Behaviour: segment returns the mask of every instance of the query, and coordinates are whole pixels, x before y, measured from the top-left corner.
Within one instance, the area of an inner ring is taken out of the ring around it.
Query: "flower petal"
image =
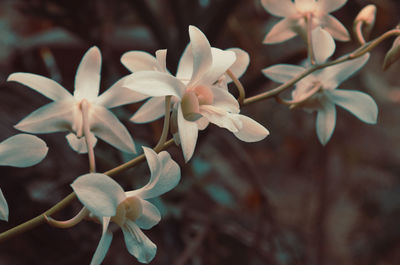
[[[164,116],[165,112],[165,97],[152,97],[139,108],[136,112],[130,119],[130,121],[137,123],[145,123],[154,121],[163,116]]]
[[[333,12],[341,8],[347,1],[348,0],[318,0],[317,3],[319,10],[324,12],[329,13]]]
[[[191,80],[188,85],[192,86],[196,85],[197,81],[205,75],[209,70],[212,65],[213,61],[211,47],[205,35],[196,27],[191,25],[189,28],[189,33],[192,53],[193,55],[193,70]]]
[[[118,205],[126,198],[124,191],[120,185],[114,180],[108,176],[103,174],[97,173],[89,173],[91,174],[86,174],[79,177],[71,184],[71,186],[79,199],[84,206],[88,208],[90,212],[99,217],[108,217],[115,216]]]
[[[212,65],[208,72],[199,81],[199,83],[210,86],[211,85],[215,83],[219,78],[225,74],[227,70],[231,67],[236,60],[236,56],[234,52],[232,51],[225,51],[215,48],[211,48],[212,50]]]
[[[156,206],[155,206],[151,203],[145,200],[141,199],[140,200],[143,211],[141,216],[136,220],[135,221],[139,228],[144,229],[150,229],[157,224],[158,224],[161,219],[161,215],[159,211]]]
[[[93,111],[90,112],[90,127],[91,131],[98,137],[122,151],[130,153],[136,153],[135,145],[132,138],[130,134],[126,128],[118,119],[114,114],[105,108],[101,106],[96,105],[92,105]]]
[[[330,33],[334,39],[341,41],[348,41],[350,40],[350,36],[348,31],[347,30],[340,21],[339,21],[334,17],[330,15],[325,15],[320,18],[320,24],[322,28]]]
[[[186,88],[185,84],[175,77],[167,73],[158,72],[154,71],[140,71],[132,74],[127,77],[123,85],[128,88],[139,93],[150,96],[166,96],[171,95],[180,98],[183,94]]]
[[[108,251],[112,241],[113,235],[111,231],[110,231],[106,228],[105,232],[104,230],[101,237],[101,238],[94,254],[91,261],[90,265],[100,265],[103,261]]]
[[[9,210],[7,202],[0,188],[0,220],[7,221],[8,221],[9,214]]]
[[[112,108],[141,101],[149,97],[148,96],[131,90],[127,88],[123,85],[128,77],[129,76],[125,76],[112,85],[111,87],[99,96],[96,100],[96,104],[101,105],[107,108]]]
[[[157,246],[152,242],[150,240],[133,221],[128,220],[125,226],[121,227],[123,233],[126,246],[130,254],[136,257],[140,263],[149,263],[155,256],[157,250]]]
[[[293,30],[293,27],[292,27],[295,22],[294,20],[290,18],[287,18],[283,19],[273,26],[269,32],[266,36],[263,41],[264,44],[274,44],[283,42],[288,40],[296,36],[297,32]]]
[[[233,134],[239,139],[246,142],[256,142],[262,140],[269,135],[269,131],[263,126],[254,120],[246,116],[239,114],[235,114],[233,115],[237,115],[242,123],[242,128],[237,132]]]
[[[350,112],[362,121],[369,124],[376,124],[377,121],[378,109],[377,105],[373,98],[367,94],[359,91],[349,90],[342,90],[334,89],[336,90],[327,91],[331,100],[336,104],[342,107]]]
[[[283,64],[279,64],[263,69],[262,71],[265,76],[278,83],[285,83],[298,76],[303,73],[306,69],[303,67],[293,65]]]
[[[297,12],[293,3],[291,0],[262,0],[261,2],[265,10],[273,15],[280,17],[287,17],[296,14]]]
[[[146,52],[140,51],[130,51],[125,53],[124,53],[121,58],[121,62],[126,68],[132,72],[143,71],[161,71],[161,68],[159,63],[154,56]]]
[[[239,113],[240,109],[239,104],[235,97],[226,90],[219,87],[213,86],[211,88],[213,95],[213,106],[224,109],[225,110],[234,113]]]
[[[167,72],[166,59],[167,53],[167,49],[161,49],[156,51],[156,59],[160,67],[159,71],[166,72]]]
[[[193,55],[192,50],[190,42],[186,47],[180,59],[177,70],[176,77],[181,80],[189,81],[192,75],[193,71]]]
[[[36,164],[43,160],[47,154],[48,148],[45,142],[39,138],[35,136],[26,134],[17,134],[17,135],[10,137],[2,142],[0,144],[0,165],[5,165],[17,167],[28,167]]]
[[[238,116],[232,115],[225,110],[211,105],[203,105],[202,104],[200,113],[205,117],[209,120],[208,121],[222,128],[225,128],[234,133],[238,132],[240,130],[238,129],[242,127],[242,124]]]
[[[34,74],[28,73],[13,73],[8,77],[7,81],[15,81],[27,86],[52,100],[57,101],[65,99],[72,98],[72,96],[66,89],[56,82],[46,77]]]
[[[325,62],[330,57],[331,57],[335,50],[335,44],[334,40],[331,35],[320,27],[316,27],[312,32],[312,46],[315,59],[318,64],[321,64]]]
[[[66,135],[66,140],[67,138],[68,143],[73,150],[78,153],[83,154],[88,152],[87,149],[87,145],[85,137],[78,138],[75,133],[70,133]],[[93,146],[93,149],[97,143],[97,139],[93,133],[90,133],[90,139]]]
[[[99,49],[95,46],[87,51],[83,57],[77,70],[75,78],[75,87],[74,96],[78,101],[84,99],[91,101],[95,100],[99,93],[100,84],[101,58],[101,54]]]
[[[336,121],[336,110],[334,104],[333,104],[329,102],[325,102],[323,106],[324,108],[320,110],[318,110],[317,114],[316,125],[316,129],[318,138],[322,145],[324,145],[328,142],[332,135],[335,127]]]
[[[248,53],[245,51],[239,48],[229,48],[231,49],[227,49],[227,51],[232,51],[236,54],[236,59],[234,63],[229,69],[238,79],[244,74],[248,67],[250,62],[250,58]],[[228,78],[227,76],[228,82],[232,81],[229,76]]]
[[[197,140],[198,134],[198,128],[196,123],[195,122],[187,121],[183,116],[182,110],[180,104],[178,107],[178,128],[180,141],[182,148],[183,153],[185,160],[185,162],[188,162],[192,156],[193,155]]]
[[[18,123],[15,128],[22,131],[33,133],[46,133],[71,130],[74,114],[75,108],[77,108],[74,101],[70,100],[60,101],[50,103],[43,106],[30,114]]]

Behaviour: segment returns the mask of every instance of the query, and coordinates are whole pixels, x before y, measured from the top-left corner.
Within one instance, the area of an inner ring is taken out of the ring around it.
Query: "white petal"
[[[336,110],[334,104],[325,101],[324,108],[320,110],[319,109],[317,113],[316,126],[317,134],[318,138],[322,145],[324,145],[328,142],[332,135],[335,127],[336,121]]]
[[[328,32],[324,30],[319,27],[316,27],[312,32],[312,45],[315,58],[316,62],[320,64],[324,63],[333,54],[335,50],[335,43],[332,37]]]
[[[35,136],[26,134],[17,134],[17,135],[10,137],[2,142],[0,144],[0,165],[5,165],[17,167],[28,167],[36,164],[43,160],[47,154],[48,148],[45,142],[39,138]]]
[[[167,49],[161,49],[156,51],[156,59],[160,67],[160,71],[167,72],[166,59],[167,53]]]
[[[156,206],[155,206],[151,203],[145,200],[141,199],[140,200],[143,211],[141,216],[136,220],[135,221],[138,226],[142,229],[146,229],[144,230],[150,229],[157,224],[158,224],[161,219],[161,215],[159,211]]]
[[[242,128],[236,133],[233,134],[239,139],[246,142],[256,142],[262,140],[269,135],[269,131],[263,126],[257,122],[250,118],[246,116],[238,114],[234,114],[238,116],[242,123]]]
[[[75,80],[75,87],[74,96],[78,101],[82,99],[86,99],[90,101],[95,100],[98,95],[100,86],[101,57],[100,50],[95,46],[87,51],[83,57],[77,70]]]
[[[105,108],[101,106],[96,105],[92,105],[93,109],[91,113],[90,120],[90,127],[91,131],[98,137],[122,151],[130,153],[136,153],[134,143],[132,138],[130,134],[126,128],[118,119],[114,114]]]
[[[220,108],[222,108],[227,111],[234,113],[239,113],[240,110],[238,101],[235,98],[235,97],[226,90],[219,87],[213,86],[211,89],[213,93],[214,98],[213,101],[213,106]]]
[[[80,176],[76,179],[71,185],[77,196],[83,205],[88,208],[90,212],[97,216],[102,217],[107,217],[115,216],[118,205],[126,198],[125,194],[121,186],[114,180],[108,176],[103,174],[97,173],[91,173]]]
[[[239,130],[242,126],[242,124],[240,120],[237,115],[232,115],[225,110],[211,105],[202,105],[200,109],[200,113],[205,117],[212,123],[222,128],[225,128],[234,133],[238,132]]]
[[[176,77],[182,80],[184,80],[189,81],[192,75],[193,71],[193,55],[192,50],[190,42],[185,49],[180,59],[177,70]]]
[[[154,71],[140,71],[132,74],[127,77],[123,85],[128,88],[139,93],[150,96],[166,96],[171,95],[180,98],[183,94],[186,88],[186,87],[180,80],[173,76],[167,73],[158,72]]]
[[[165,115],[165,97],[154,97],[152,98],[151,98],[140,107],[137,111],[130,119],[132,122],[139,123],[144,123],[151,122]]]
[[[225,74],[227,70],[231,67],[236,60],[236,56],[234,52],[232,51],[224,51],[216,48],[212,48],[212,58],[213,62],[211,67],[207,73],[199,82],[200,84],[200,82],[205,85],[211,85],[217,81],[221,76]]]
[[[140,51],[131,51],[123,54],[121,58],[121,62],[126,68],[132,72],[141,71],[160,71],[161,69],[159,63],[154,56],[146,52]]]
[[[22,131],[34,133],[46,133],[71,130],[73,122],[74,112],[76,107],[75,102],[71,100],[65,101],[59,101],[50,103],[38,109],[30,114],[17,124],[15,128]]]
[[[324,88],[334,89],[340,84],[346,80],[361,68],[365,65],[369,58],[369,53],[368,53],[358,58],[325,68],[322,70],[315,73],[316,76],[320,79],[323,84]]]
[[[288,40],[296,36],[297,32],[293,30],[293,25],[296,22],[289,18],[284,18],[286,19],[283,19],[273,26],[269,32],[266,36],[263,41],[264,44],[274,44],[283,42]]]
[[[283,64],[279,64],[263,69],[262,71],[265,76],[278,83],[285,83],[298,76],[303,73],[306,69],[302,67],[293,65]]]
[[[126,193],[128,197],[133,196],[137,196],[144,199],[153,198],[165,193],[176,187],[180,179],[180,167],[171,157],[166,151],[163,151],[158,154],[151,149],[143,146],[144,153],[151,173],[150,181],[143,187],[137,190],[131,191]]]
[[[373,98],[367,94],[359,91],[349,90],[342,90],[334,89],[336,90],[326,91],[330,94],[329,96],[334,103],[344,108],[350,112],[362,121],[369,124],[376,124],[377,121],[378,109],[377,105]]]
[[[207,128],[209,124],[209,122],[207,118],[206,117],[202,117],[196,121],[197,125],[199,130],[203,130]]]
[[[348,41],[350,40],[350,36],[347,30],[343,25],[342,23],[332,16],[330,15],[326,15],[319,18],[321,19],[320,24],[323,29],[327,31],[331,34],[334,39],[341,41]]]
[[[127,75],[119,80],[107,90],[99,96],[96,100],[96,104],[101,105],[107,108],[112,108],[141,101],[149,97],[139,93],[127,88],[123,85],[128,77]]]
[[[7,221],[8,221],[9,214],[9,210],[7,202],[0,188],[0,220]]]
[[[323,11],[327,13],[330,13],[341,8],[347,1],[348,0],[318,0],[317,3],[319,10]]]
[[[34,74],[28,73],[14,73],[8,77],[7,81],[15,81],[27,86],[40,93],[52,100],[57,101],[65,99],[72,98],[72,96],[66,89],[56,82],[46,77]]]
[[[132,221],[128,220],[125,226],[121,227],[123,233],[126,246],[130,254],[136,257],[140,263],[149,263],[155,256],[157,250],[157,246],[152,242],[150,240],[146,235],[144,235],[140,228]]]
[[[180,104],[178,107],[178,128],[180,141],[182,148],[183,153],[185,160],[185,162],[188,162],[192,156],[193,155],[197,140],[198,134],[198,128],[196,123],[195,122],[187,121],[183,116],[182,110]]]
[[[112,241],[113,235],[110,230],[106,230],[105,233],[104,231],[97,247],[92,259],[90,265],[100,265],[103,261],[108,251]]]
[[[198,80],[204,76],[209,70],[212,65],[213,61],[212,56],[211,47],[206,37],[197,27],[193,26],[189,26],[189,33],[192,53],[193,55],[193,70],[189,86],[196,84]]]
[[[244,74],[248,67],[250,62],[250,58],[248,53],[245,51],[239,48],[229,48],[231,49],[227,49],[227,51],[232,51],[234,52],[236,56],[236,60],[232,66],[229,69],[238,79]],[[229,76],[228,78],[228,82],[232,81]]]
[[[287,17],[296,14],[297,12],[293,3],[291,0],[262,0],[261,2],[266,11],[272,14],[273,15],[280,17]]]
[[[76,152],[81,154],[89,152],[87,150],[87,145],[85,137],[78,138],[75,133],[70,133],[66,135],[66,140],[67,138],[68,143],[72,149]],[[90,132],[90,139],[93,146],[93,149],[97,143],[97,139],[92,132],[91,134]]]

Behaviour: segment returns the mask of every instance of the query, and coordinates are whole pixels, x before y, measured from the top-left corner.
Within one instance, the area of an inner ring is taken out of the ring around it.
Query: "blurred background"
[[[242,112],[263,124],[272,133],[264,141],[250,144],[241,142],[226,130],[211,126],[200,134],[194,157],[188,164],[184,163],[180,149],[172,146],[168,150],[182,168],[182,178],[179,186],[154,202],[163,214],[161,223],[145,233],[158,247],[158,252],[151,264],[196,265],[248,264],[289,265],[400,265],[400,83],[398,62],[384,73],[381,66],[385,54],[392,44],[390,39],[375,49],[366,67],[358,74],[343,84],[340,88],[361,90],[373,96],[379,107],[378,126],[367,125],[342,109],[338,109],[337,125],[331,141],[324,147],[318,142],[315,131],[315,115],[299,110],[290,110],[271,99],[243,107]],[[153,54],[158,49],[168,48],[168,68],[174,74],[180,55],[188,41],[188,25],[196,25],[206,34],[212,46],[220,48],[240,47],[249,53],[252,62],[242,80],[248,97],[277,86],[260,73],[263,68],[279,63],[299,64],[306,56],[306,47],[299,38],[277,45],[262,45],[266,33],[278,20],[263,9],[259,0],[121,0],[117,1],[95,0],[2,0],[0,6],[0,141],[17,133],[13,126],[32,111],[51,101],[27,87],[5,81],[12,72],[29,72],[51,77],[72,92],[75,72],[83,55],[89,47],[96,45],[101,49],[103,57],[101,92],[106,89],[121,77],[129,73],[118,60],[125,51],[143,50]],[[10,206],[10,221],[0,223],[0,231],[5,231],[43,212],[72,191],[69,185],[77,176],[88,173],[87,157],[73,152],[67,144],[64,133],[40,135],[50,147],[48,156],[39,165],[25,169],[0,167],[0,185]],[[0,245],[0,265],[44,265],[89,264],[101,235],[101,226],[85,221],[65,231],[44,225],[11,239]],[[390,0],[349,0],[345,6],[333,14],[350,30],[353,20],[361,8],[373,2],[378,8],[377,21],[371,37],[377,36],[399,24],[400,1]],[[162,121],[139,125],[127,121],[141,104],[134,104],[114,110],[131,132],[138,147],[142,145],[152,146],[156,143],[162,128]],[[103,172],[132,158],[99,141],[95,149],[99,172]],[[103,265],[140,264],[127,252],[120,229],[115,228],[114,239]],[[138,188],[148,181],[149,173],[146,163],[117,176],[124,189]],[[53,217],[61,220],[72,218],[82,206],[76,202]],[[336,58],[357,48],[357,42],[337,43]]]

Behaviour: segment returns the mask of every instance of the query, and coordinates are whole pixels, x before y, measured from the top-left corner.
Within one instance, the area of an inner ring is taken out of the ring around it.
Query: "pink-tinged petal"
[[[297,33],[293,28],[294,23],[296,23],[293,19],[289,18],[284,18],[286,19],[283,19],[273,26],[269,32],[266,36],[263,41],[264,44],[274,44],[283,42],[288,40],[296,36],[298,34]]]
[[[133,196],[137,196],[144,199],[154,198],[169,191],[175,187],[178,183],[180,179],[180,167],[171,157],[166,151],[160,152],[159,154],[155,153],[151,148],[143,147],[144,152],[151,174],[149,182],[143,187],[139,189],[132,191],[126,192],[127,197]]]
[[[222,128],[225,128],[234,133],[238,132],[240,130],[238,129],[242,127],[242,124],[238,117],[234,115],[232,115],[225,110],[211,105],[202,105],[201,108],[201,114],[208,119],[208,121]]]
[[[348,0],[318,0],[317,2],[318,8],[319,10],[324,12],[326,13],[330,13],[335,11],[341,8],[347,1]]]
[[[66,135],[66,140],[67,138],[68,143],[73,150],[78,153],[83,154],[88,152],[87,148],[87,144],[85,138],[86,137],[82,137],[78,138],[75,133],[70,133]],[[91,134],[90,132],[90,139],[94,149],[97,143],[97,139],[92,132]]]
[[[0,220],[7,221],[8,221],[9,214],[9,210],[7,202],[0,188]]]
[[[248,53],[245,51],[239,48],[229,48],[231,49],[227,49],[227,51],[232,51],[234,52],[236,56],[236,60],[232,66],[229,69],[238,79],[244,74],[248,67],[250,62],[250,58]],[[232,81],[229,76],[227,81],[230,82]]]
[[[108,251],[112,241],[113,235],[111,231],[107,229],[107,226],[106,228],[103,232],[100,240],[92,259],[90,265],[100,265],[103,261]],[[108,222],[107,225],[108,227]]]
[[[132,138],[130,134],[126,128],[118,119],[114,114],[105,108],[101,106],[91,105],[93,109],[90,114],[90,130],[98,137],[122,151],[129,153],[136,153],[135,145]]]
[[[182,110],[180,104],[178,107],[178,129],[180,142],[185,160],[185,162],[188,162],[193,155],[197,140],[198,134],[198,128],[196,123],[195,122],[187,121],[183,116]]]
[[[318,110],[317,114],[316,125],[316,129],[318,138],[322,145],[324,145],[328,142],[332,135],[335,127],[336,121],[336,112],[335,105],[329,102],[325,102],[323,106],[323,109]]]
[[[190,42],[185,49],[180,59],[177,70],[176,76],[177,78],[185,81],[189,81],[192,75],[193,71],[193,55],[192,50]]]
[[[312,46],[315,59],[318,64],[321,64],[327,61],[328,58],[334,53],[335,49],[335,43],[332,37],[328,32],[324,30],[319,27],[316,27],[312,32]]]
[[[107,108],[112,108],[141,101],[149,97],[148,96],[134,91],[125,87],[124,84],[129,76],[125,76],[119,80],[107,90],[99,96],[96,100],[96,104],[101,105]]]
[[[166,96],[170,95],[179,98],[181,98],[186,88],[185,84],[175,77],[167,73],[158,72],[154,71],[140,71],[132,74],[127,77],[123,85],[128,88],[139,93],[150,96],[154,97],[159,96]]]
[[[212,65],[213,61],[211,47],[206,37],[197,27],[193,26],[189,26],[189,33],[192,53],[193,55],[193,70],[190,83],[189,81],[189,86],[195,85],[209,70]]]
[[[238,101],[235,98],[232,94],[230,94],[228,90],[223,89],[219,87],[214,86],[211,88],[213,95],[213,106],[224,109],[225,110],[234,113],[239,113],[240,109]]]
[[[159,211],[156,206],[155,206],[151,203],[145,200],[141,199],[140,200],[142,207],[142,215],[136,220],[135,221],[139,228],[147,230],[147,229],[151,229],[154,226],[159,223],[161,219],[161,215]]]
[[[91,101],[95,100],[99,93],[100,84],[101,58],[101,54],[99,49],[95,46],[87,51],[83,57],[77,70],[75,78],[75,87],[74,96],[78,101],[84,99]]]
[[[161,49],[156,51],[156,59],[160,68],[159,70],[163,72],[167,72],[166,59],[167,53],[167,49]]]
[[[155,57],[150,54],[146,52],[140,51],[131,51],[124,53],[121,58],[121,62],[126,68],[132,72],[143,71],[160,71],[161,69],[159,63]]]
[[[291,16],[297,13],[297,11],[295,8],[294,3],[290,0],[261,0],[261,2],[265,10],[273,15],[280,17],[286,17]]]
[[[163,116],[164,116],[165,112],[165,97],[153,97],[144,103],[130,119],[130,121],[134,122],[135,123],[144,123],[151,122],[158,119]]]
[[[342,107],[350,112],[362,121],[369,124],[376,124],[377,120],[378,112],[378,107],[376,103],[372,97],[362,92],[353,90],[340,90],[337,89],[328,91],[330,99],[336,104]]]
[[[66,89],[56,82],[46,77],[34,74],[28,73],[14,73],[8,77],[7,81],[14,81],[22,84],[29,87],[34,90],[40,93],[50,99],[57,101],[72,98],[72,96]]]
[[[215,83],[219,78],[225,74],[227,70],[231,67],[236,60],[236,56],[234,52],[230,51],[224,51],[216,48],[212,48],[212,58],[213,60],[212,65],[208,72],[197,82],[201,84],[209,86]]]
[[[246,142],[255,142],[263,140],[263,139],[269,135],[269,131],[263,126],[257,122],[250,118],[246,116],[238,114],[234,114],[237,115],[242,123],[242,128],[236,133],[233,134],[239,139]]]
[[[38,109],[30,114],[18,123],[15,128],[22,131],[33,133],[46,133],[71,130],[72,125],[73,121],[74,113],[76,107],[74,101],[66,100],[68,101],[59,101],[50,103]]]
[[[303,67],[293,65],[283,64],[279,64],[263,69],[262,71],[265,76],[269,78],[273,81],[279,83],[285,83],[298,76],[303,73],[306,69]]]
[[[369,53],[368,53],[358,58],[325,68],[322,70],[315,73],[316,76],[320,79],[323,84],[324,88],[328,88],[333,89],[346,80],[361,68],[365,65],[369,58]]]
[[[43,160],[47,154],[48,148],[45,142],[39,138],[35,136],[26,134],[18,134],[8,138],[0,143],[0,165],[5,165],[17,167],[28,167],[36,164]]]
[[[79,177],[71,184],[72,188],[81,202],[90,212],[99,217],[111,217],[116,215],[117,208],[120,203],[126,198],[124,191],[120,185],[114,180],[108,176],[103,174],[97,173],[89,173],[91,174],[86,174]]]
[[[334,17],[330,15],[325,15],[320,18],[320,24],[322,28],[330,33],[334,39],[341,41],[348,41],[350,40],[350,36],[348,31],[347,30],[340,21],[339,21]]]
[[[120,229],[122,229],[127,249],[131,255],[137,258],[139,262],[144,263],[149,263],[155,256],[157,250],[157,246],[152,242],[150,240],[133,221],[128,220],[125,225]]]
[[[199,130],[203,130],[207,128],[209,124],[209,122],[207,118],[203,116],[204,117],[202,117],[196,121],[197,125]]]

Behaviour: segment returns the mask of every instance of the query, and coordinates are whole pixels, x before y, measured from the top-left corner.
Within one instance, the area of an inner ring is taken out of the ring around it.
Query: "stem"
[[[243,86],[236,76],[234,75],[232,71],[228,69],[226,72],[228,75],[232,80],[236,86],[239,92],[239,96],[238,101],[240,105],[242,105],[244,101],[245,97],[245,90]]]
[[[356,38],[362,46],[363,45],[366,43],[362,30],[363,22],[364,21],[357,21],[354,26],[353,28]]]
[[[287,105],[289,105],[289,108],[292,109],[303,103],[313,96],[315,94],[322,88],[320,84],[318,84],[311,89],[302,97],[298,99],[294,100],[285,100],[278,97],[280,96],[276,96],[277,101],[282,104]]]
[[[96,167],[94,151],[93,144],[90,137],[91,133],[90,132],[89,121],[88,116],[89,108],[89,104],[88,102],[85,98],[81,103],[82,118],[83,128],[83,132],[85,139],[87,147],[88,152],[89,164],[89,170],[91,173],[96,172]]]
[[[165,99],[165,112],[163,128],[160,138],[157,144],[154,148],[155,152],[157,152],[161,151],[166,140],[168,135],[170,120],[170,114],[171,96],[166,96]]]
[[[83,207],[79,213],[77,215],[70,219],[65,221],[59,221],[52,218],[46,215],[44,215],[46,222],[52,226],[59,228],[64,228],[62,229],[70,228],[76,225],[82,221],[89,213],[89,210],[85,207]]]

